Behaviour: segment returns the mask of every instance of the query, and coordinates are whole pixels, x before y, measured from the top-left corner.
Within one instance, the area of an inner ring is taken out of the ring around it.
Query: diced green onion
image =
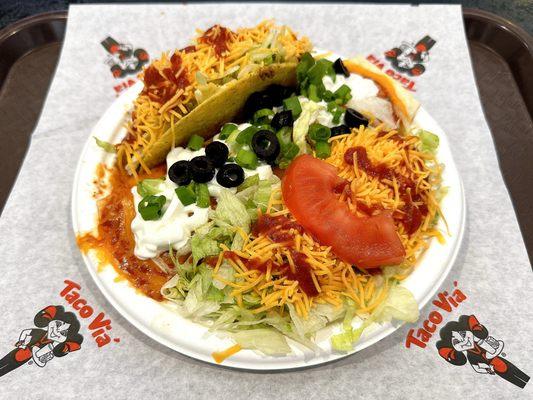
[[[252,125],[252,126],[246,128],[239,133],[235,141],[239,144],[245,144],[249,145],[251,142],[253,136],[258,130],[258,128]]]
[[[189,140],[188,144],[188,148],[189,148],[194,151],[196,151],[202,148],[204,143],[204,138],[198,135],[194,134],[193,134]]]
[[[236,159],[235,159],[237,164],[244,168],[253,169],[257,167],[258,160],[256,154],[252,151],[250,150],[240,149],[237,154]]]
[[[195,191],[196,199],[196,205],[201,208],[205,208],[209,207],[210,203],[210,197],[208,187],[206,183],[196,183],[194,187]]]
[[[192,183],[186,186],[180,186],[174,190],[177,196],[181,203],[185,206],[187,206],[196,202],[196,195],[194,189],[194,184]]]
[[[291,142],[283,148],[283,158],[290,160],[291,160],[297,155],[298,155],[300,149],[299,148],[295,143]]]
[[[333,123],[337,124],[338,123],[340,122],[340,118],[344,112],[344,109],[338,105],[335,101],[330,101],[332,102],[329,102],[327,107],[329,112],[333,115]]]
[[[268,130],[272,132],[275,132],[271,125],[267,124],[263,124],[259,125],[253,125],[256,126],[258,130]]]
[[[331,136],[331,132],[330,128],[327,127],[318,123],[314,123],[309,126],[309,128],[308,135],[310,139],[317,142],[322,141],[327,141]]]
[[[231,133],[237,129],[237,125],[236,124],[228,123],[226,124],[225,124],[221,130],[219,138],[223,140],[227,139]]]
[[[138,206],[138,211],[144,220],[156,220],[160,218],[162,214],[162,209],[166,202],[166,197],[162,195],[160,196],[156,196],[150,195],[142,199]]]
[[[323,58],[317,61],[318,64],[323,64],[326,72],[325,75],[327,75],[331,77],[334,83],[336,79],[336,74],[333,65],[334,63],[331,61],[325,58]]]
[[[320,141],[315,143],[315,151],[316,157],[323,159],[328,157],[331,153],[330,143],[324,141]]]
[[[349,99],[347,98],[349,94],[350,95],[351,95],[351,91],[350,87],[344,84],[342,86],[337,89],[334,93],[334,95],[336,99],[340,99],[344,101],[343,104],[345,104]]]
[[[276,134],[276,135],[281,145],[287,144],[291,143],[292,135],[292,128],[288,126],[283,126]]]
[[[159,186],[164,181],[161,179],[145,179],[141,181],[140,181],[137,186],[137,192],[142,198],[149,196],[154,195],[160,192]]]
[[[324,90],[324,92],[322,96],[322,99],[327,102],[329,102],[335,99],[334,93],[329,90]]]
[[[338,108],[333,114],[333,118],[332,122],[335,124],[339,123],[340,121],[340,119],[344,112],[341,108]]]
[[[302,110],[298,97],[294,96],[291,97],[284,100],[283,99],[283,104],[286,110],[290,110],[292,113],[294,119],[295,119],[301,114]]]
[[[250,176],[244,180],[242,184],[237,187],[237,191],[239,192],[243,190],[256,185],[259,184],[259,175],[257,174]]]
[[[319,98],[318,93],[317,86],[313,84],[310,84],[308,87],[308,98],[313,101],[315,102],[319,102],[321,99]]]
[[[261,124],[268,123],[270,120],[269,116],[270,117],[274,115],[274,111],[270,109],[265,108],[259,110],[255,112],[253,118],[253,122],[256,124]]]
[[[317,84],[320,82],[322,82],[322,78],[326,75],[326,69],[327,69],[325,64],[317,62],[317,63],[310,68],[307,74],[308,77],[311,84]]]
[[[301,58],[300,61],[297,66],[296,70],[298,82],[302,85],[304,79],[306,78],[308,70],[315,64],[315,60],[314,59],[311,55],[310,53],[304,53]]]

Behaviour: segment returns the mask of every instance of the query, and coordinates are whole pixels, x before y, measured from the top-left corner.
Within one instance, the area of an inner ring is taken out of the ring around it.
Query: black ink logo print
[[[386,59],[390,61],[393,67],[398,71],[413,76],[418,76],[424,73],[426,69],[425,65],[429,60],[429,50],[435,45],[436,41],[429,36],[426,36],[415,44],[411,42],[404,42],[398,47],[385,52]]]
[[[65,311],[63,307],[50,305],[37,313],[34,318],[34,324],[36,328],[25,329],[20,333],[18,341],[14,344],[15,348],[6,355],[0,361],[0,377],[27,363],[43,367],[55,357],[62,357],[71,352],[79,350],[83,341],[83,336],[79,334],[80,324],[75,314]]]
[[[109,54],[106,60],[106,64],[108,64],[112,73],[115,78],[122,78],[128,75],[135,74],[141,71],[142,67],[149,61],[149,55],[144,49],[140,48],[134,49],[132,45],[120,43],[111,37],[109,36],[101,42],[102,45]]]
[[[467,361],[476,373],[484,374],[497,375],[520,388],[524,388],[530,377],[506,359],[503,352],[504,346],[504,342],[490,335],[487,328],[479,322],[477,318],[473,315],[462,315],[458,321],[448,322],[440,331],[440,340],[435,344],[441,357],[451,364],[458,366],[466,365]]]

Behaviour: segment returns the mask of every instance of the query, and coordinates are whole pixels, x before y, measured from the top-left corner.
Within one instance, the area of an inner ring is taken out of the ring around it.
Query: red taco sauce
[[[133,233],[131,229],[131,223],[135,215],[135,210],[131,188],[136,185],[135,180],[121,172],[117,167],[110,171],[110,178],[108,184],[111,188],[111,193],[98,201],[98,232],[95,237],[90,233],[77,236],[77,242],[82,252],[86,253],[90,250],[94,250],[101,266],[111,264],[122,278],[126,279],[136,288],[146,295],[158,301],[164,300],[159,290],[172,276],[165,273],[151,260],[140,260],[134,254],[135,242]],[[141,179],[150,178],[157,178],[165,175],[167,169],[163,165],[152,170],[152,174],[141,175]],[[172,262],[167,255],[160,256],[169,266],[173,266]]]

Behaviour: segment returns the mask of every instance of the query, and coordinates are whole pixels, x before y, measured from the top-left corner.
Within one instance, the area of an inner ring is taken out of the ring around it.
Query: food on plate
[[[267,21],[253,28],[233,31],[218,25],[200,34],[195,44],[153,62],[143,72],[144,88],[135,103],[126,137],[117,145],[96,141],[106,151],[117,150],[114,166],[106,170],[105,186],[98,200],[98,225],[95,231],[78,236],[80,249],[93,252],[103,264],[109,263],[138,290],[155,300],[175,302],[181,314],[231,337],[236,345],[213,355],[218,362],[242,349],[253,349],[267,355],[284,355],[291,351],[287,338],[316,351],[315,335],[321,328],[342,322],[342,331],[330,337],[333,350],[350,351],[368,325],[393,320],[416,321],[419,309],[413,295],[399,283],[410,274],[433,238],[444,241],[437,224],[442,217],[439,204],[446,190],[441,184],[442,166],[436,157],[440,138],[413,123],[419,104],[392,79],[361,58],[343,60],[333,55],[311,53],[311,44],[286,28]],[[187,83],[177,88],[181,69],[187,68]],[[278,71],[265,78],[261,71],[277,67]]]

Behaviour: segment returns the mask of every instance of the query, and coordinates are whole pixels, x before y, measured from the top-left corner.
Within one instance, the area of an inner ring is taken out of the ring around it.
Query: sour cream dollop
[[[390,129],[395,128],[397,124],[394,114],[391,102],[385,98],[378,97],[379,88],[373,80],[365,78],[359,75],[352,73],[348,78],[340,74],[336,74],[335,83],[329,75],[324,76],[322,81],[326,89],[334,92],[343,85],[350,86],[352,98],[346,104],[347,107],[352,108],[363,114],[371,115],[384,123]]]
[[[131,224],[135,240],[135,247],[134,252],[135,256],[141,259],[151,259],[172,248],[178,254],[185,254],[190,251],[190,239],[195,230],[209,221],[209,208],[201,208],[194,204],[184,206],[175,193],[177,185],[168,178],[168,170],[175,162],[183,160],[190,160],[195,157],[205,155],[205,148],[195,151],[181,147],[177,147],[169,152],[166,159],[167,165],[167,174],[165,180],[161,182],[158,195],[164,195],[167,200],[163,208],[163,215],[159,220],[145,221],[136,209],[143,198],[138,194],[136,186],[132,188],[132,192],[134,200],[136,215]],[[271,165],[260,163],[255,170],[243,168],[245,177],[256,175],[261,179],[269,179],[273,174]],[[222,190],[228,190],[235,193],[237,188],[224,188],[216,180],[216,176],[207,184],[210,196],[218,199]],[[240,131],[250,124],[243,124],[238,127]]]

